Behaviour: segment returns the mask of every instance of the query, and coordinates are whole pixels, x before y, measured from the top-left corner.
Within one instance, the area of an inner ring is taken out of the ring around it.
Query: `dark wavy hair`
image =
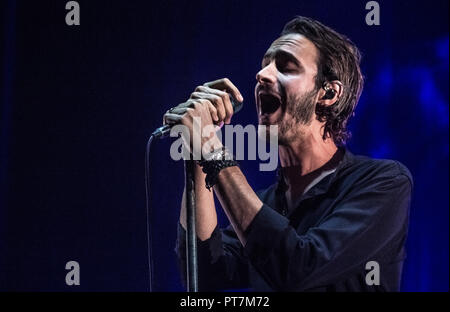
[[[318,73],[316,77],[316,89],[322,88],[324,83],[328,81],[339,80],[343,85],[343,91],[341,97],[332,105],[327,106],[317,103],[316,108],[317,119],[321,122],[325,122],[323,139],[330,136],[337,145],[345,145],[346,141],[350,138],[350,133],[347,129],[347,124],[350,117],[354,115],[354,111],[357,104],[363,88],[364,79],[360,69],[361,54],[356,46],[350,39],[317,21],[306,17],[298,16],[285,25],[281,35],[285,35],[294,33],[301,34],[314,43],[319,53],[319,57],[317,61]]]

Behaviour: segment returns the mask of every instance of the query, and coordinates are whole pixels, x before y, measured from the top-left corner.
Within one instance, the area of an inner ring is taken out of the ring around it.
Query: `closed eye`
[[[282,50],[278,50],[274,51],[268,51],[264,57],[262,64],[262,68],[266,67],[270,62],[270,61],[275,60],[276,66],[280,72],[289,72],[302,71],[303,67],[298,59],[293,55],[289,52]]]
[[[290,61],[282,60],[281,60],[277,62],[277,67],[280,72],[294,72],[298,71],[298,66],[294,63]]]

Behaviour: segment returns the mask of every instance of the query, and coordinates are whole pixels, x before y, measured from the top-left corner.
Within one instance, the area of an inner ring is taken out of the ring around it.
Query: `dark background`
[[[260,67],[261,57],[287,21],[298,14],[313,17],[349,36],[360,48],[364,56],[362,64],[366,85],[354,119],[349,123],[354,136],[348,145],[353,153],[399,160],[411,170],[415,181],[408,243],[408,256],[404,269],[402,291],[449,291],[449,206],[448,186],[449,58],[448,1],[378,1],[381,8],[381,26],[365,25],[365,1],[113,1],[78,1],[81,9],[81,26],[65,25],[65,1],[1,1],[0,46],[1,59],[0,162],[0,290],[19,291],[147,291],[148,277],[144,176],[144,151],[147,138],[160,123],[164,112],[169,108],[186,100],[197,84],[227,76],[239,87],[245,98],[244,108],[232,121],[237,124],[256,123],[253,94],[256,73]],[[153,239],[155,274],[154,291],[183,291],[173,251],[183,179],[183,165],[169,158],[170,141],[154,143],[151,160],[152,208],[151,232]],[[258,161],[241,164],[251,186],[258,189],[272,184],[274,173],[258,172]],[[81,269],[81,286],[65,285],[65,263],[71,260],[79,261]],[[227,223],[221,213],[221,224]]]

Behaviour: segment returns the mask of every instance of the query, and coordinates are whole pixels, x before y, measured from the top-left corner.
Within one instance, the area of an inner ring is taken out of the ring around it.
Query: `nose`
[[[276,80],[276,68],[275,64],[272,62],[266,66],[259,71],[256,75],[256,79],[259,84],[275,84]]]

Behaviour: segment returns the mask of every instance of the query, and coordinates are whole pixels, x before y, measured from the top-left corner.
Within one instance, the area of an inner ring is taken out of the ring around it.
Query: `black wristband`
[[[238,166],[238,162],[234,160],[225,148],[222,149],[212,153],[209,157],[205,160],[198,161],[198,164],[202,167],[202,171],[207,174],[206,175],[205,181],[207,189],[210,190],[216,183],[217,185],[218,175],[222,169],[233,166]]]
[[[206,185],[206,187],[209,191],[218,181],[218,175],[222,169],[233,166],[238,166],[238,162],[234,160],[213,160],[211,161],[205,161],[202,166],[202,171],[207,174],[206,175],[205,181]]]

